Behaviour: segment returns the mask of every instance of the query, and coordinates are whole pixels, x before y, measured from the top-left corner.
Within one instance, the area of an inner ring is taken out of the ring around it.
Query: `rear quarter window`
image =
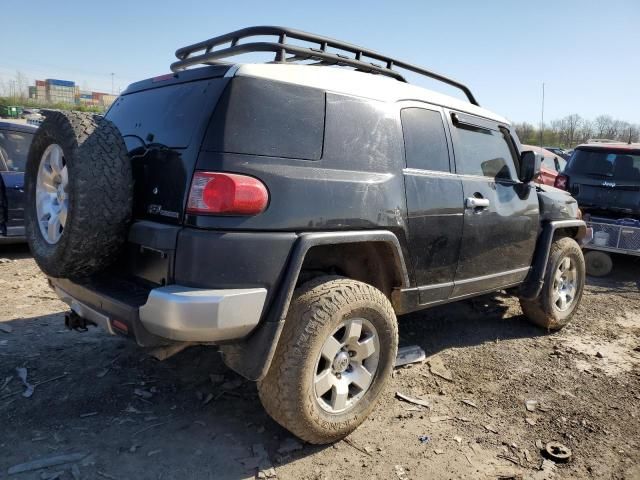
[[[204,144],[204,149],[210,151],[312,160],[321,159],[323,146],[325,107],[325,94],[322,90],[286,83],[246,77],[233,78],[221,98],[211,121]]]
[[[412,108],[401,109],[401,119],[404,139],[406,163],[408,168],[447,172],[450,170],[449,156],[443,121],[440,112],[421,108]]]

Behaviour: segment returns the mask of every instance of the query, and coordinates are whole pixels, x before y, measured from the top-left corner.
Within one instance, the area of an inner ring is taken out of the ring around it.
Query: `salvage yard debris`
[[[27,378],[28,373],[26,368],[22,367],[17,367],[16,370],[18,376],[22,382],[25,388],[25,390],[22,394],[23,397],[28,398],[32,396],[34,392],[34,388],[35,388],[32,384],[28,383]]]
[[[398,348],[395,364],[395,367],[403,366],[408,364],[421,362],[425,360],[426,356],[425,351],[420,347],[416,345],[411,345]]]
[[[430,368],[430,372],[435,375],[444,379],[451,382],[453,381],[453,376],[451,372],[445,367],[443,361],[438,357],[432,357],[428,362]]]
[[[421,406],[428,408],[431,408],[431,402],[418,398],[403,394],[400,392],[396,392],[396,397],[406,402]]]
[[[9,475],[17,474],[65,464],[77,462],[85,458],[90,454],[87,453],[70,453],[72,454],[56,455],[12,466],[8,470]]]
[[[545,446],[544,453],[548,458],[558,463],[564,463],[568,462],[571,458],[572,452],[570,448],[560,443],[556,442],[548,442]]]

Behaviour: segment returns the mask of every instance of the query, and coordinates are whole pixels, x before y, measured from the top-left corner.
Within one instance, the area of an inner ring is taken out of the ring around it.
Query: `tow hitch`
[[[65,327],[70,330],[75,330],[81,332],[85,332],[88,330],[88,326],[91,325],[96,326],[96,324],[92,322],[87,320],[76,313],[75,311],[71,310],[65,314]]]

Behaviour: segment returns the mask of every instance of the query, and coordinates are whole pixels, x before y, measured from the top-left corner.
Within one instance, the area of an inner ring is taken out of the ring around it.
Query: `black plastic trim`
[[[145,329],[139,317],[139,307],[146,302],[146,296],[141,296],[137,299],[132,299],[126,303],[121,297],[115,298],[93,285],[84,285],[67,279],[55,278],[49,278],[52,285],[61,289],[77,301],[85,304],[89,307],[106,316],[113,327],[112,320],[117,320],[125,324],[129,328],[126,334],[114,327],[114,330],[135,340],[140,347],[149,347],[167,345],[174,342],[154,335]]]
[[[262,322],[250,336],[240,342],[221,345],[220,350],[227,366],[248,379],[256,381],[264,377],[268,371],[275,352],[288,310],[306,254],[310,248],[321,245],[372,242],[382,242],[390,244],[394,253],[395,264],[401,274],[402,282],[401,288],[409,286],[409,279],[401,247],[397,238],[392,232],[380,230],[354,232],[333,232],[305,233],[300,235],[294,246],[285,275],[268,311]]]
[[[539,296],[544,284],[544,278],[545,274],[551,247],[554,237],[555,232],[560,229],[571,228],[578,228],[578,234],[574,237],[578,240],[584,236],[586,232],[586,223],[581,220],[563,220],[559,221],[551,221],[544,224],[542,231],[539,237],[534,255],[532,267],[524,282],[521,284],[518,295],[521,299],[532,300]]]

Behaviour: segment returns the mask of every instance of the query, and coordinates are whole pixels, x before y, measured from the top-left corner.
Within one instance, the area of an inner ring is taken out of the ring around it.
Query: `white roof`
[[[422,101],[487,118],[505,124],[511,124],[508,120],[490,111],[459,99],[394,79],[390,77],[355,71],[350,69],[325,66],[314,66],[298,64],[239,64],[234,76],[242,76],[263,78],[317,88],[333,92],[368,98],[386,102],[395,102],[403,100],[411,100]]]

